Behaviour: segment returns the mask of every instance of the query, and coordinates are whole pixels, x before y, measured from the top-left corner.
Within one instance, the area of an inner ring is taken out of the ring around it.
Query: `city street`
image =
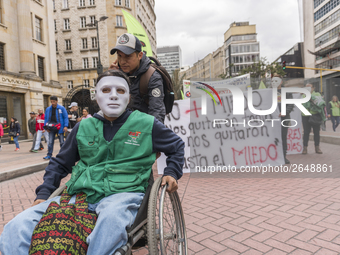
[[[223,174],[185,174],[179,182],[179,193],[182,200],[187,228],[190,254],[248,254],[252,255],[263,254],[279,255],[284,254],[319,254],[323,255],[340,253],[340,183],[338,179],[322,178],[227,178]],[[40,171],[25,176],[6,181],[0,182],[1,196],[1,204],[0,233],[4,225],[16,215],[32,205],[35,197],[34,190],[41,183],[44,171]],[[339,161],[334,154],[340,146],[324,143],[320,145],[325,154],[319,155],[314,153],[312,143],[310,143],[308,155],[292,155],[288,156],[292,163],[309,164],[323,162],[337,166]],[[5,149],[0,153],[1,165],[4,159],[13,169],[16,165],[15,157],[40,162],[45,153],[28,153],[29,142],[24,142],[19,144],[23,149],[18,152],[12,151],[15,145],[4,145]],[[146,250],[142,250],[137,254],[146,254]],[[20,159],[17,163],[22,167]],[[14,157],[8,162],[10,156]]]

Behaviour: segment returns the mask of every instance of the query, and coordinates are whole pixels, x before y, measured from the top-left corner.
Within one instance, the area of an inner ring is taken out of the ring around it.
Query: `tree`
[[[180,74],[180,69],[177,69],[173,71],[172,76],[172,81],[174,88],[174,92],[175,100],[183,99],[182,98],[182,92],[183,81],[185,77],[186,74],[184,73],[181,77]]]
[[[250,73],[251,78],[265,78],[266,73],[277,74],[283,77],[286,75],[285,71],[283,70],[281,65],[277,62],[269,63],[265,57],[263,57],[257,62],[247,68],[241,70],[241,74],[245,74]]]

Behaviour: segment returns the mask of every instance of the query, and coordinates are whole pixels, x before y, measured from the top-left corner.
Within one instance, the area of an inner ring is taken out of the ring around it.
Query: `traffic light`
[[[282,64],[283,71],[284,70],[286,69],[286,61],[283,61]]]

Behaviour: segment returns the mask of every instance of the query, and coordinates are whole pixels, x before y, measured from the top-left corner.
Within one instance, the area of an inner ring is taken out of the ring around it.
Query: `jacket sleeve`
[[[45,172],[43,179],[44,180],[43,184],[37,187],[36,191],[36,195],[37,195],[36,199],[43,199],[47,200],[50,195],[60,186],[61,179],[65,177],[72,172],[72,168],[75,164],[80,159],[76,137],[77,132],[79,127],[79,123],[78,122],[67,138],[64,144],[61,148],[60,151],[55,158],[53,156],[51,159],[48,166],[46,167]]]
[[[3,127],[1,123],[0,126],[0,137],[4,135]]]
[[[182,170],[184,163],[184,149],[185,145],[182,139],[171,130],[166,127],[166,126],[156,119],[155,120],[152,131],[153,149],[154,152],[163,152],[167,157],[166,162],[167,166],[164,170],[164,175],[168,175],[173,177],[177,180],[180,179],[183,174]]]
[[[327,104],[327,113],[331,115],[332,115],[332,110],[331,112],[332,106],[330,102]]]
[[[152,115],[153,116],[161,122],[164,123],[165,113],[164,97],[163,82],[162,76],[156,70],[151,77],[148,86],[148,93],[149,103],[148,114]]]
[[[50,109],[50,108],[49,106],[46,110],[45,114],[44,125],[45,126],[48,121]]]
[[[294,107],[294,104],[287,104],[286,109],[286,115],[289,115],[292,111]],[[292,93],[287,93],[286,96],[287,99],[293,99],[293,97]]]
[[[62,128],[67,127],[68,127],[69,122],[68,115],[68,114],[65,108],[63,106],[62,108],[62,114],[64,123],[64,127]]]
[[[19,132],[19,136],[20,134],[21,128],[19,123],[16,123],[16,129],[18,134]]]

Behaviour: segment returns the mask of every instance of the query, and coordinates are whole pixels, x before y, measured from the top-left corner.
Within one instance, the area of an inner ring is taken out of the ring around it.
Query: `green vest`
[[[339,105],[339,102],[336,102],[336,103],[332,101],[330,101],[331,106],[332,106],[331,110],[332,112],[332,116],[340,116],[340,110],[337,106],[336,108],[336,104]]]
[[[87,193],[87,202],[92,203],[97,203],[103,198],[116,193],[129,192],[137,192],[144,193],[147,188],[152,166],[156,159],[156,155],[153,151],[152,138],[152,130],[154,122],[154,117],[138,111],[133,111],[126,121],[118,131],[110,142],[106,141],[103,134],[103,122],[95,118],[89,118],[81,121],[79,127],[76,137],[78,145],[80,160],[77,165],[73,167],[71,179],[66,183],[68,194],[75,194],[81,192]]]

